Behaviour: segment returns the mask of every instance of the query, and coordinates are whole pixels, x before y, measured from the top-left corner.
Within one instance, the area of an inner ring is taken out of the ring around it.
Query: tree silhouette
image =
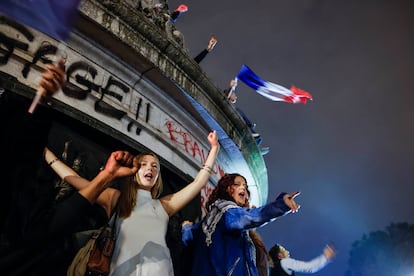
[[[385,231],[372,231],[368,235],[364,234],[361,240],[355,241],[352,246],[348,263],[349,268],[345,275],[350,276],[366,276],[371,275],[382,276],[407,276],[414,275],[414,225],[406,223],[391,223],[391,225],[387,226]]]

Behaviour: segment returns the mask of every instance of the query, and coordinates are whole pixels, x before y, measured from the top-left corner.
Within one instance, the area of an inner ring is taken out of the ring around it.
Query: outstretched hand
[[[215,130],[211,132],[210,132],[208,136],[208,140],[210,143],[211,147],[214,147],[219,145],[217,135]]]
[[[286,194],[283,196],[284,202],[290,209],[292,213],[294,213],[298,211],[300,207],[300,205],[296,203],[294,199],[299,195],[300,195],[300,192],[293,192],[289,194]]]
[[[126,151],[116,151],[112,152],[106,163],[104,170],[108,173],[112,175],[116,178],[124,177],[134,175],[138,170],[138,162],[134,156],[130,153]]]
[[[332,245],[328,245],[324,248],[324,252],[323,253],[328,260],[332,259],[336,254],[336,250],[334,246]]]

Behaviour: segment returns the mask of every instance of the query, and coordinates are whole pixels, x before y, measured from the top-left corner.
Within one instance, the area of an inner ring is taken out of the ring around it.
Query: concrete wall
[[[26,76],[21,71],[28,63],[32,63],[36,52],[46,43],[55,46],[63,46],[67,59],[66,65],[68,86],[51,101],[52,107],[105,133],[140,151],[150,149],[160,156],[164,165],[185,175],[194,176],[205,159],[209,147],[206,138],[209,131],[218,128],[222,147],[211,183],[201,194],[206,196],[219,178],[225,172],[238,172],[246,176],[252,195],[252,204],[261,205],[267,200],[267,169],[258,148],[247,127],[234,108],[227,100],[221,92],[181,46],[178,40],[165,30],[158,27],[140,12],[129,5],[130,1],[98,1],[89,0],[81,2],[80,10],[81,14],[75,30],[67,43],[61,43],[34,30],[27,28],[35,37],[31,40],[25,37],[18,31],[8,26],[0,25],[0,31],[9,37],[27,45],[27,49],[15,47],[10,58],[1,66],[3,84],[19,92],[23,91],[28,96],[33,95],[37,78],[44,64],[40,60],[29,66],[29,72]],[[200,105],[211,118],[207,119],[188,99],[192,99]]]

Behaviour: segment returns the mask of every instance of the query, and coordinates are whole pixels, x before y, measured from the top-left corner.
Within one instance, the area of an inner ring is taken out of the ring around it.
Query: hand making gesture
[[[298,211],[300,207],[300,205],[296,203],[294,199],[299,195],[300,195],[300,192],[293,192],[289,194],[285,194],[283,198],[286,205],[290,208],[292,213],[294,213]]]

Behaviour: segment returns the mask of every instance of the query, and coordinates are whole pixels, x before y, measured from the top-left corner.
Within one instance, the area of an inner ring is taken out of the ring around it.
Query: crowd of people
[[[49,107],[42,103],[32,115],[26,111],[31,101],[19,95],[6,91],[0,95],[0,118],[4,133],[1,137],[1,150],[7,162],[0,167],[2,193],[15,196],[2,203],[2,211],[0,254],[0,271],[6,275],[64,275],[78,249],[71,243],[74,235],[89,216],[99,217],[95,227],[104,225],[116,210],[117,216],[117,237],[112,258],[110,275],[174,275],[174,267],[166,239],[169,220],[197,196],[209,180],[220,148],[216,132],[211,130],[207,138],[211,148],[204,163],[192,181],[176,192],[161,196],[163,186],[160,161],[154,153],[148,152],[137,154],[122,149],[111,152],[102,169],[91,179],[85,178],[47,147],[52,118]],[[326,246],[322,255],[308,262],[291,259],[289,253],[283,246],[276,244],[268,251],[256,229],[285,215],[298,212],[300,205],[295,201],[300,192],[281,193],[270,202],[260,207],[250,206],[250,190],[245,177],[237,173],[226,173],[219,179],[206,204],[207,214],[198,222],[184,221],[182,225],[182,242],[187,252],[186,269],[183,275],[292,275],[296,272],[313,273],[325,267],[336,254],[334,246]],[[49,185],[50,179],[39,177],[36,164],[41,164],[71,186],[74,192],[59,200],[50,193],[37,197],[32,196],[40,194],[33,188]],[[47,97],[57,92],[64,84],[65,69],[63,63],[55,65],[48,64],[39,82]],[[255,126],[240,109],[236,108],[250,129],[259,147],[263,141],[255,130]],[[194,59],[198,63],[213,49],[217,42],[216,37],[212,36],[207,47]],[[223,92],[233,105],[237,99],[235,92],[236,80],[232,80],[228,89]],[[171,20],[176,20],[180,14],[187,11],[187,7],[180,6],[174,12]],[[262,154],[266,154],[269,148],[261,147]],[[117,187],[113,186],[114,181],[118,183]]]

